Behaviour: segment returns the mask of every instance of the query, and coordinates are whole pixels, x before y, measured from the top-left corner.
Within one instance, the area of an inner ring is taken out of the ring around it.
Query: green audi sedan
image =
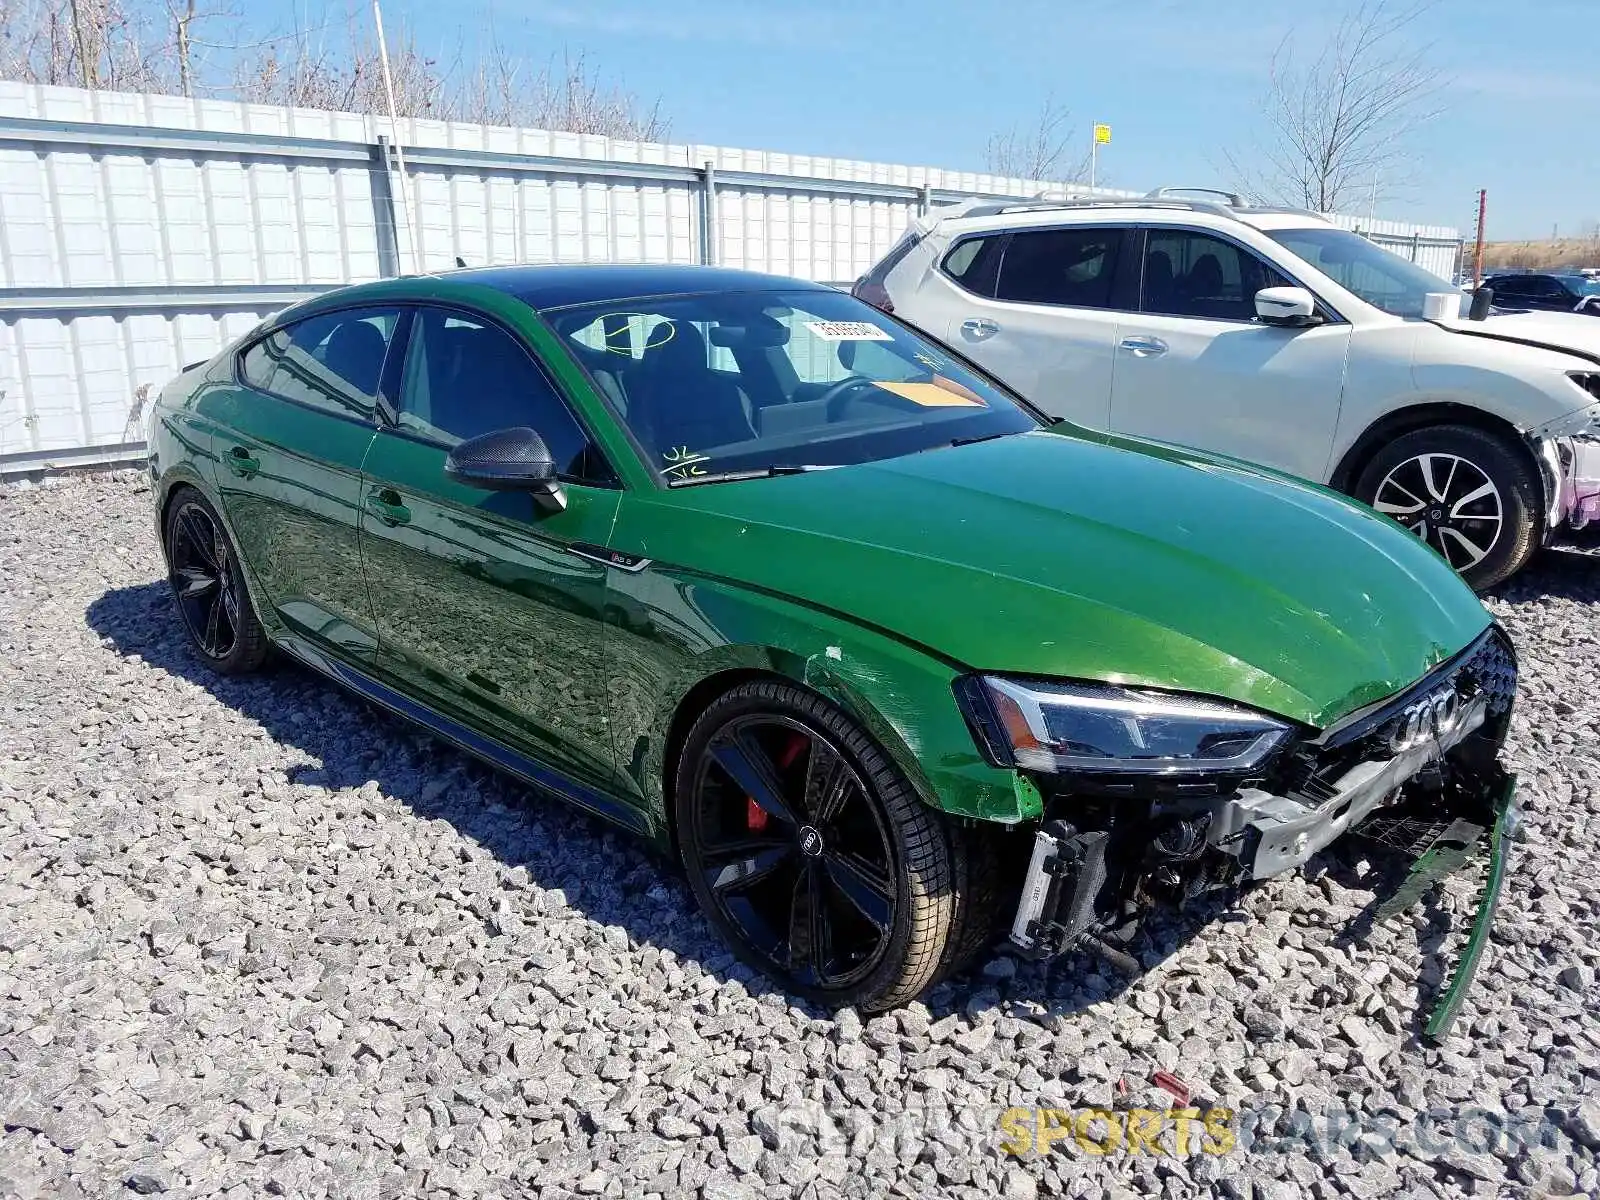
[[[534,786],[651,839],[680,860],[706,917],[741,957],[801,997],[876,1012],[906,1002],[1003,936],[1032,956],[1087,949],[1121,958],[1154,906],[1287,872],[1381,809],[1436,823],[1510,806],[1510,781],[1498,764],[1517,679],[1510,645],[1469,589],[1437,554],[1389,520],[1322,489],[1226,458],[1094,433],[1047,417],[939,342],[828,286],[731,270],[669,266],[554,266],[471,270],[346,287],[281,312],[166,387],[152,416],[150,459],[158,529],[178,610],[200,658],[220,673],[255,670],[274,648]]]

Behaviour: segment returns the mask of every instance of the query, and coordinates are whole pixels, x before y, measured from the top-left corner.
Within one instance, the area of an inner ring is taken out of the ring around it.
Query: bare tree
[[[1045,101],[1035,122],[1023,130],[1014,125],[1004,133],[992,136],[986,146],[986,167],[991,174],[1043,181],[1072,180],[1088,176],[1089,160],[1088,151],[1075,155],[1071,148],[1075,133],[1068,110],[1058,106],[1052,97]]]
[[[1389,195],[1408,181],[1415,160],[1407,139],[1436,114],[1444,76],[1430,64],[1432,46],[1417,39],[1419,22],[1434,6],[1434,0],[1358,0],[1314,53],[1304,52],[1300,33],[1287,34],[1272,58],[1263,105],[1267,122],[1266,137],[1251,155],[1227,154],[1229,165],[1253,193],[1324,213],[1342,210]]]
[[[210,95],[262,103],[380,114],[388,111],[379,58],[363,5],[331,3],[322,23],[288,32],[259,31],[246,41],[247,24],[222,0],[0,0],[0,78],[26,82],[187,96]],[[605,80],[581,54],[533,67],[491,33],[480,53],[469,58],[458,52],[448,66],[418,46],[413,34],[402,28],[391,41],[390,64],[399,115],[534,126],[637,140],[663,140],[669,129],[658,102],[646,107],[635,95]],[[205,35],[211,25],[233,30],[234,41],[210,41]]]
[[[669,123],[661,112],[659,100],[646,109],[636,97],[618,85],[608,84],[593,70],[584,54],[550,61],[535,71],[493,39],[451,98],[451,106],[458,119],[489,124],[518,125],[591,134],[636,141],[663,141],[669,134]]]

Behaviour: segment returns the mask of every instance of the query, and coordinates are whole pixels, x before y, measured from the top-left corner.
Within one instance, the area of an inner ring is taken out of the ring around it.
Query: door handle
[[[1169,349],[1168,344],[1159,338],[1151,336],[1135,336],[1122,339],[1120,343],[1120,348],[1142,358],[1155,357],[1165,354]]]
[[[387,526],[392,527],[409,523],[411,516],[410,510],[403,502],[398,492],[389,488],[373,488],[366,497],[366,507],[379,521]]]
[[[962,333],[967,336],[976,340],[981,340],[1000,332],[1000,325],[992,320],[984,318],[972,318],[963,321],[960,327]]]
[[[232,447],[224,457],[223,462],[237,475],[248,480],[261,470],[260,460],[246,447],[237,445]]]

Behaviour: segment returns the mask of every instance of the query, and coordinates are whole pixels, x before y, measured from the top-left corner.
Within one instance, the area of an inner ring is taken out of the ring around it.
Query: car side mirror
[[[516,427],[489,432],[461,442],[450,452],[445,464],[445,475],[459,483],[488,490],[528,492],[543,512],[559,512],[566,507],[566,497],[558,478],[557,466],[542,438],[532,428]]]
[[[1307,289],[1296,286],[1280,286],[1260,289],[1255,295],[1254,300],[1257,317],[1263,323],[1277,326],[1299,328],[1320,324],[1323,320],[1316,313],[1316,299]]]

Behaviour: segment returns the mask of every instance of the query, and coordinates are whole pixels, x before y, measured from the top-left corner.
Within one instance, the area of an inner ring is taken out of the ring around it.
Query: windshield
[[[1600,279],[1594,279],[1582,276],[1562,276],[1559,277],[1566,286],[1579,296],[1600,296]]]
[[[549,312],[546,318],[591,376],[669,486],[733,473],[858,463],[1038,428],[1041,422],[1001,389],[879,311],[839,291],[795,290],[616,301]]]
[[[1263,230],[1272,239],[1372,305],[1401,318],[1421,318],[1424,312],[1424,297],[1430,292],[1451,292],[1456,290],[1445,280],[1354,233],[1327,227]]]

